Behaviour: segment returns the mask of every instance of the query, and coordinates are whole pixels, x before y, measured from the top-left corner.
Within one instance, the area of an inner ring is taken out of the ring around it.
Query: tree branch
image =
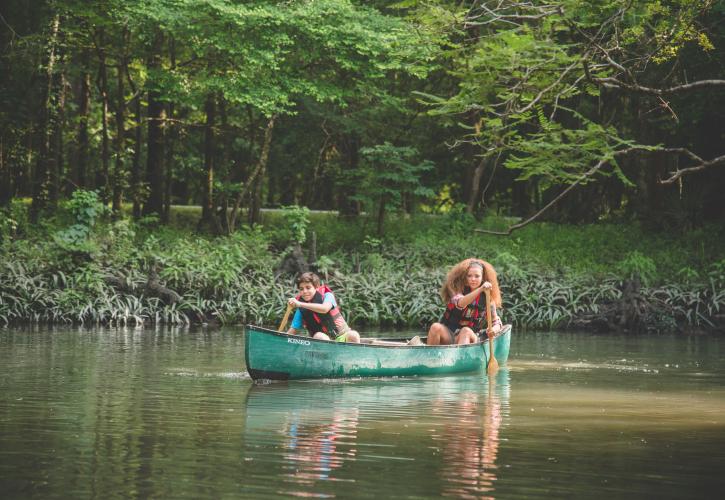
[[[725,88],[725,80],[712,79],[706,80],[702,80],[686,84],[678,85],[662,89],[643,86],[638,84],[629,84],[621,81],[616,78],[592,78],[592,81],[599,83],[608,88],[618,88],[640,93],[662,96],[661,95],[678,93],[699,90],[703,88],[717,87],[721,87]]]
[[[606,160],[600,160],[597,164],[570,185],[554,199],[532,216],[524,221],[511,226],[505,231],[495,231],[483,229],[474,229],[474,232],[497,235],[508,236],[515,230],[522,228],[535,220],[555,204],[576,186],[586,179],[590,177],[609,162]]]
[[[697,163],[696,165],[671,172],[668,178],[658,180],[658,183],[663,185],[672,184],[683,176],[702,171],[708,168],[721,164],[725,164],[725,154],[707,161],[685,148],[665,148],[658,151],[687,155]]]
[[[705,160],[686,148],[645,148],[638,146],[634,146],[614,153],[614,156],[624,156],[634,152],[642,151],[671,153],[686,156],[697,163],[696,165],[671,172],[669,177],[662,180],[657,180],[659,184],[665,185],[674,183],[683,176],[702,171],[708,168],[721,164],[725,164],[725,154],[710,160]],[[565,189],[555,198],[545,206],[533,215],[520,223],[509,226],[506,231],[497,231],[482,229],[474,229],[474,232],[496,235],[507,236],[514,231],[523,227],[534,221],[554,205],[575,187],[593,175],[603,167],[609,163],[608,160],[600,160],[596,165],[586,172],[574,182]]]

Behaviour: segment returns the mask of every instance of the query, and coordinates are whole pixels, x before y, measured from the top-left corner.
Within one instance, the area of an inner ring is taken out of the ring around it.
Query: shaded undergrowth
[[[631,227],[567,228],[540,224],[537,237],[526,232],[508,240],[471,233],[466,217],[454,218],[398,219],[383,239],[367,235],[364,221],[352,222],[331,215],[310,223],[315,232],[317,269],[335,291],[345,315],[353,326],[425,326],[438,319],[444,309],[437,292],[449,266],[462,258],[475,255],[490,260],[499,271],[504,301],[503,319],[520,327],[555,329],[572,327],[609,330],[619,328],[662,331],[695,328],[721,331],[725,322],[725,261],[712,257],[722,251],[710,242],[694,249],[644,237]],[[275,276],[275,269],[293,240],[283,223],[267,221],[267,226],[244,230],[226,237],[201,237],[183,230],[160,227],[155,219],[109,221],[101,211],[87,212],[94,199],[79,199],[60,218],[5,239],[0,250],[0,325],[22,321],[127,325],[156,323],[185,324],[192,322],[247,323],[276,325],[285,310],[286,299],[295,293],[292,276]]]

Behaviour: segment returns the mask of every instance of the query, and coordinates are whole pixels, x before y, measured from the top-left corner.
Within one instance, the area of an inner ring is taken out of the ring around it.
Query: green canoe
[[[407,339],[375,339],[376,343],[341,343],[313,339],[309,337],[290,335],[261,327],[249,325],[246,329],[245,357],[247,369],[252,379],[288,380],[322,378],[411,376],[445,374],[478,371],[486,367],[489,355],[488,340],[478,344],[438,346],[416,345],[395,345]],[[494,355],[500,366],[506,362],[510,349],[511,326],[507,324],[494,340]]]

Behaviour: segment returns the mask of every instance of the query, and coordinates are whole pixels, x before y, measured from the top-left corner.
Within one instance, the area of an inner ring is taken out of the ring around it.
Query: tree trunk
[[[276,115],[272,115],[269,119],[265,131],[262,149],[260,157],[254,170],[247,180],[245,189],[238,193],[234,206],[229,215],[228,230],[230,233],[235,230],[237,217],[241,205],[241,201],[246,197],[256,183],[256,179],[261,175],[264,175],[271,145],[272,135],[276,118]]]
[[[53,141],[54,157],[50,174],[49,195],[50,206],[56,206],[61,194],[61,185],[63,181],[65,168],[65,153],[64,134],[66,87],[67,81],[63,71],[58,76],[56,116],[56,123],[54,127],[54,137]]]
[[[473,171],[470,183],[470,190],[466,210],[467,214],[473,214],[479,203],[479,197],[481,181],[487,163],[488,163],[486,158],[481,158],[477,165]]]
[[[360,141],[358,137],[353,134],[344,134],[341,143],[343,154],[343,161],[342,168],[348,173],[358,171],[359,163],[359,157]],[[359,204],[349,198],[355,194],[354,186],[346,186],[345,189],[340,190],[340,195],[338,200],[339,214],[346,216],[357,216],[360,212]]]
[[[218,175],[222,175],[225,182],[230,182],[229,174],[230,172],[230,153],[232,150],[232,141],[233,137],[229,130],[229,126],[227,108],[227,104],[223,96],[219,96],[219,109],[221,137],[221,149],[217,171]],[[229,218],[228,213],[230,206],[231,195],[226,190],[222,198],[218,198],[217,204],[220,208],[220,212],[215,215],[223,233],[230,234],[228,224]]]
[[[37,125],[38,149],[36,168],[33,178],[33,198],[30,213],[31,221],[37,222],[39,215],[48,206],[48,194],[49,172],[52,167],[50,164],[53,160],[51,153],[51,142],[53,122],[54,96],[54,91],[53,87],[56,59],[57,46],[60,27],[60,16],[56,14],[51,22],[48,43],[48,51],[42,100],[39,120]]]
[[[164,224],[168,224],[170,217],[170,208],[172,200],[173,184],[173,163],[175,140],[177,136],[175,125],[171,124],[166,128],[166,146],[165,173],[164,186],[163,211],[161,219]],[[175,108],[174,103],[168,103],[168,118],[173,120],[175,113]]]
[[[134,101],[135,138],[134,143],[134,151],[132,159],[130,186],[131,195],[133,202],[132,214],[134,219],[138,219],[141,215],[141,153],[143,144],[142,113],[142,98],[141,93],[137,91],[137,88],[131,78],[128,66],[128,62],[126,59],[125,73],[132,92],[135,96]]]
[[[377,234],[379,237],[383,235],[383,230],[385,213],[386,201],[386,196],[382,195],[379,201],[378,211],[377,218]]]
[[[100,189],[101,194],[101,198],[104,204],[108,203],[110,197],[109,174],[110,150],[108,128],[108,121],[109,101],[106,60],[105,43],[105,34],[102,28],[98,34],[98,49],[99,65],[98,85],[101,98],[101,122],[102,130],[101,169],[97,171],[96,180],[96,187]]]
[[[176,127],[173,123],[175,112],[175,107],[173,101],[168,104],[168,116],[170,125],[166,129],[166,158],[165,165],[166,167],[164,185],[164,197],[162,222],[168,224],[170,216],[170,210],[172,199],[174,156],[174,151],[175,141],[177,137]],[[169,48],[170,66],[172,71],[176,69],[176,61],[175,40],[172,36],[169,40]]]
[[[148,128],[147,147],[147,166],[146,173],[149,186],[149,196],[144,205],[143,214],[147,215],[154,213],[161,215],[163,210],[164,147],[163,126],[165,118],[165,112],[163,104],[160,100],[160,94],[152,85],[148,92],[147,97]],[[147,64],[150,72],[154,72],[161,67],[161,53],[163,38],[161,33],[157,31],[149,59]]]
[[[0,207],[8,207],[13,197],[14,191],[14,181],[11,169],[6,160],[6,155],[4,146],[4,142],[2,134],[0,134],[0,179],[5,179],[7,182],[0,182]]]
[[[215,221],[213,191],[214,173],[215,135],[214,128],[216,117],[216,99],[214,94],[208,94],[205,104],[206,121],[205,128],[204,157],[204,169],[205,175],[203,183],[204,188],[202,200],[202,215],[197,227],[199,231],[215,229]]]
[[[261,174],[255,180],[251,187],[247,219],[247,221],[250,227],[252,227],[260,222],[261,218],[261,193],[263,186],[263,178]]]
[[[124,168],[125,144],[125,100],[124,83],[125,61],[125,56],[118,62],[117,69],[117,99],[115,117],[116,125],[115,148],[116,158],[113,179],[113,198],[112,209],[114,216],[119,216],[121,212],[122,197],[125,173]]]
[[[529,180],[524,181],[513,181],[512,190],[512,210],[513,214],[518,215],[522,217],[526,217],[532,213],[532,200],[529,188]],[[558,192],[560,189],[554,189],[553,192]]]
[[[249,225],[252,226],[260,222],[261,200],[261,193],[266,173],[270,150],[273,130],[276,117],[274,114],[268,122],[265,132],[263,144],[258,165],[256,178],[252,184],[253,188],[252,197],[252,202],[249,207],[248,220]]]
[[[88,68],[90,61],[90,55],[88,50],[83,50],[81,58],[81,65],[83,69],[80,79],[80,89],[78,103],[79,122],[77,136],[76,171],[75,179],[77,187],[84,189],[90,188],[88,181],[88,175],[89,137],[88,128],[91,99],[90,91],[91,85],[90,75]]]

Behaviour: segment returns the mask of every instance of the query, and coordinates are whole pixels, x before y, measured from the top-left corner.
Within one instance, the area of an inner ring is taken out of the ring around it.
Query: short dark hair
[[[312,272],[306,272],[299,275],[296,280],[296,284],[298,287],[303,283],[311,283],[317,289],[321,284],[319,276]]]

